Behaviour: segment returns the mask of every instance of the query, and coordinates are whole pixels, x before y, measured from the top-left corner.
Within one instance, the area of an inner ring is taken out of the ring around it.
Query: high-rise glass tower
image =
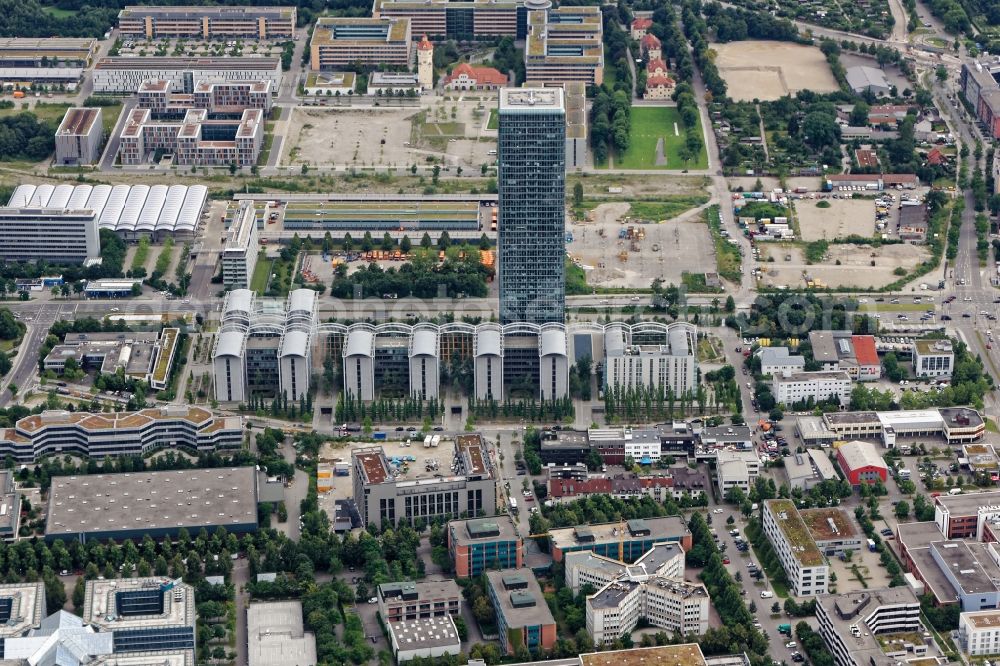
[[[500,90],[499,109],[498,185],[499,189],[498,246],[500,315],[501,323],[520,322],[563,322],[565,318],[565,107],[562,88],[505,88]]]

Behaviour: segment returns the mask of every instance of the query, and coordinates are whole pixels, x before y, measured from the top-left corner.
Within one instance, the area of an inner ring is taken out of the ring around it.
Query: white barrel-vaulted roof
[[[46,207],[55,189],[54,185],[48,184],[43,184],[38,186],[37,186],[27,206],[32,208],[41,207]]]
[[[66,205],[66,208],[71,209],[81,209],[85,208],[88,201],[93,190],[93,186],[89,185],[79,185],[73,189],[73,191]]]
[[[564,328],[560,327],[545,327],[541,330],[539,347],[540,351],[540,356],[547,356],[551,355],[568,356],[568,351],[566,333]]]
[[[227,330],[219,333],[218,341],[215,350],[214,357],[227,356],[239,357],[242,355],[244,344],[246,334],[242,331],[234,330]]]
[[[115,230],[119,232],[135,232],[137,224],[150,189],[148,185],[137,185],[132,187],[125,202],[123,210],[117,226]]]
[[[47,207],[54,208],[66,208],[74,189],[73,185],[65,184],[59,184],[54,190],[52,195],[46,205]]]
[[[357,356],[374,357],[374,346],[375,334],[371,329],[365,328],[352,328],[348,334],[347,343],[344,349],[344,357]]]
[[[117,185],[113,187],[99,220],[99,227],[113,230],[117,229],[118,224],[131,190],[131,187],[127,185]]]
[[[279,353],[281,357],[290,356],[299,356],[304,357],[308,354],[309,338],[309,332],[300,330],[292,330],[286,332],[282,337]]]
[[[33,196],[36,186],[29,184],[22,184],[15,189],[7,205],[10,207],[22,208],[27,206]]]
[[[178,232],[193,232],[197,226],[201,213],[204,208],[207,198],[207,188],[203,185],[195,185],[187,188],[186,194],[175,224],[174,230]]]
[[[438,353],[438,337],[436,329],[429,327],[421,327],[413,330],[409,355],[412,357],[422,355],[437,357]]]
[[[111,185],[101,184],[93,187],[84,207],[95,211],[99,219],[102,214],[111,195],[113,189]]]
[[[154,231],[167,195],[168,189],[167,185],[155,185],[150,188],[136,223],[135,230],[138,233],[151,233]]]
[[[160,232],[173,232],[187,191],[186,187],[182,185],[174,185],[169,187],[160,213],[155,226],[155,231]]]
[[[499,325],[495,328],[480,328],[477,333],[475,343],[475,356],[492,355],[499,356],[503,356],[502,335]]]

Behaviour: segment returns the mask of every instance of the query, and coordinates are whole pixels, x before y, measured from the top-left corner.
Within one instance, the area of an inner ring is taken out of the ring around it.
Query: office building
[[[264,134],[264,117],[260,109],[245,109],[238,119],[212,119],[205,109],[189,109],[180,121],[155,121],[148,109],[134,109],[129,112],[120,136],[119,159],[123,165],[139,165],[154,162],[158,155],[169,154],[177,165],[250,167],[256,164],[263,146]]]
[[[872,411],[852,412],[829,412],[823,415],[821,423],[808,431],[810,439],[824,441],[859,439],[879,439],[886,448],[895,448],[898,440],[939,438],[951,446],[980,440],[985,433],[985,422],[981,414],[972,408],[964,407],[877,412]]]
[[[588,118],[586,94],[586,84],[579,81],[573,81],[564,83],[566,116],[566,136],[565,165],[567,173],[578,171],[587,165],[588,151]]]
[[[837,448],[836,456],[839,464],[847,480],[853,486],[858,486],[863,483],[872,484],[887,481],[888,467],[871,442],[853,441],[844,444]]]
[[[658,543],[633,563],[629,565],[612,558],[599,555],[591,551],[580,551],[567,553],[564,558],[565,584],[573,591],[574,595],[579,594],[582,588],[588,585],[598,590],[610,583],[632,572],[650,577],[659,576],[681,580],[684,576],[684,550],[676,543]]]
[[[12,541],[17,538],[20,525],[21,509],[21,492],[15,487],[13,472],[8,470],[2,470],[0,474],[0,539],[7,541]]]
[[[1000,137],[1000,84],[998,80],[1000,76],[1000,66],[996,62],[981,61],[969,63],[963,63],[960,76],[959,87],[960,92],[972,108],[977,119],[985,129],[988,135],[995,139]]]
[[[94,209],[57,207],[20,208],[0,207],[0,260],[12,262],[25,262],[41,260],[55,264],[87,264],[97,262],[100,257],[100,245],[96,215]]]
[[[772,386],[774,397],[778,404],[789,406],[801,403],[809,403],[814,404],[830,400],[837,399],[841,405],[845,405],[849,402],[852,384],[851,379],[845,371],[816,371],[785,374],[772,378]]]
[[[557,627],[537,580],[530,569],[487,571],[487,590],[496,615],[502,654],[514,654],[517,645],[522,645],[531,651],[551,649],[557,638]]]
[[[4,622],[0,626],[0,642],[24,635],[30,631],[38,629],[46,616],[46,597],[44,583],[40,582],[22,582],[24,583],[0,584],[0,618],[4,618]]]
[[[721,450],[716,453],[717,471],[717,480],[720,494],[724,497],[731,488],[738,488],[747,494],[759,475],[761,466],[760,459],[756,451],[752,450]]]
[[[520,569],[523,565],[524,543],[514,523],[509,516],[503,515],[497,517],[452,521],[448,523],[447,532],[449,552],[453,563],[456,577],[461,578],[475,577],[492,567],[503,569]]]
[[[814,360],[822,365],[823,371],[845,371],[853,381],[875,381],[881,377],[881,366],[874,343],[874,337],[867,335],[854,335],[849,331],[822,330],[809,333],[809,341],[812,346]]]
[[[304,631],[302,603],[296,600],[261,602],[250,603],[247,607],[248,666],[303,666],[317,663],[317,655],[315,634]]]
[[[447,655],[457,656],[461,651],[461,642],[457,628],[451,615],[445,615],[412,620],[404,620],[389,623],[387,627],[391,648],[398,664],[417,658],[438,658]]]
[[[764,376],[776,377],[805,371],[805,358],[800,355],[792,355],[787,347],[760,347],[754,354],[760,361],[760,373]]]
[[[404,18],[409,19],[413,35],[427,35],[434,39],[455,39],[465,41],[507,36],[523,40],[527,31],[527,11],[524,0],[375,0],[373,7],[373,16],[377,18]]]
[[[692,537],[684,521],[679,516],[629,520],[628,521],[552,529],[548,532],[553,560],[560,563],[568,552],[590,551],[606,557],[618,559],[620,548],[622,560],[631,564],[659,543],[677,543],[685,552],[692,547]]]
[[[700,583],[689,583],[682,579],[654,575],[650,576],[630,568],[627,572],[586,599],[586,629],[596,645],[609,644],[631,633],[640,621],[644,620],[653,626],[684,635],[701,635],[708,629],[709,595],[704,585]]]
[[[150,110],[152,118],[158,120],[181,120],[189,109],[204,109],[211,118],[237,119],[245,109],[259,109],[266,115],[270,113],[272,106],[272,85],[270,81],[197,81],[190,93],[179,92],[176,84],[169,80],[147,80],[142,83],[136,95],[136,108]]]
[[[549,478],[549,497],[555,501],[566,501],[592,494],[603,494],[622,499],[640,498],[645,495],[658,502],[670,500],[680,500],[685,497],[697,498],[703,495],[709,483],[707,475],[703,471],[689,468],[685,465],[670,468],[669,473],[649,476],[620,475],[609,478],[602,475],[591,478]]]
[[[553,9],[548,1],[544,0],[545,9],[534,9],[528,13],[528,30],[525,46],[525,62],[526,86],[556,85],[576,81],[599,87],[603,81],[604,63],[602,14],[598,6],[563,6]]]
[[[46,455],[74,453],[86,457],[98,457],[128,455],[142,455],[158,448],[180,446],[193,450],[208,452],[241,447],[243,438],[241,417],[216,418],[208,411],[199,407],[174,405],[145,409],[137,412],[105,413],[71,412],[51,410],[19,419],[12,428],[0,432],[0,456],[9,455],[19,462],[31,463]]]
[[[496,510],[496,482],[485,442],[478,433],[455,436],[453,452],[457,467],[452,471],[429,465],[424,473],[413,469],[404,477],[398,474],[398,465],[387,458],[382,447],[359,448],[352,451],[354,499],[364,525],[395,526],[401,521],[408,523],[421,519],[425,521],[462,515],[479,516],[491,515]]]
[[[253,206],[248,202],[243,202],[235,221],[228,231],[225,245],[222,252],[222,267],[223,285],[226,290],[241,289],[249,289],[260,250],[257,233],[257,221]]]
[[[913,341],[912,352],[914,374],[918,377],[950,377],[954,370],[955,356],[951,341],[946,339],[922,339]]]
[[[562,88],[505,88],[500,90],[498,160],[499,211],[498,233],[500,310],[500,323],[521,322],[537,323],[562,322],[565,318],[565,111]]]
[[[164,390],[167,386],[171,369],[176,353],[180,330],[176,328],[164,328],[160,333],[152,332],[68,333],[61,344],[55,345],[43,360],[43,369],[62,374],[65,370],[67,361],[72,359],[78,368],[86,370],[97,369],[103,374],[115,374],[120,371],[128,377],[149,383],[154,390]]]
[[[263,57],[222,57],[118,56],[100,58],[94,66],[93,83],[95,93],[131,93],[137,91],[145,81],[168,80],[176,91],[192,94],[197,81],[268,81],[273,91],[279,91],[282,79],[281,58]]]
[[[801,452],[792,452],[787,456],[783,457],[784,465],[790,487],[808,491],[829,478],[836,478],[836,473],[831,477],[822,474],[816,465],[810,450]]]
[[[296,25],[296,7],[254,6],[126,6],[118,14],[118,28],[123,37],[150,40],[168,38],[212,39],[293,39]]]
[[[921,637],[923,629],[920,619],[920,604],[913,592],[906,586],[874,589],[837,595],[822,595],[817,598],[816,614],[820,635],[833,656],[836,666],[888,666],[903,658],[926,656],[928,647]],[[880,634],[907,634],[912,641],[909,645],[881,643]]]
[[[1000,610],[991,609],[982,611],[966,612],[961,613],[959,617],[958,636],[957,644],[960,650],[968,657],[985,657],[1000,654]]]
[[[697,330],[693,325],[682,322],[677,322],[668,326],[666,337],[650,334],[645,330],[613,325],[605,327],[604,346],[606,360],[604,369],[605,389],[623,392],[640,387],[656,390],[661,389],[665,395],[681,396],[694,390],[696,386],[696,366]]]
[[[55,134],[56,163],[62,165],[86,165],[98,162],[103,139],[103,117],[101,108],[84,108],[75,107],[68,109]]]
[[[412,59],[412,38],[409,19],[403,18],[335,18],[321,17],[314,28],[310,48],[310,68],[315,71],[339,70],[352,65],[368,65],[372,66],[391,65],[409,67]]]
[[[93,211],[99,229],[109,229],[128,241],[148,236],[159,241],[168,237],[192,237],[199,221],[207,200],[207,187],[203,185],[134,185],[54,185],[47,184],[37,185],[25,184],[17,187],[8,202],[8,208],[36,208],[77,209]],[[95,229],[92,242],[98,247],[98,234]],[[52,261],[51,253],[47,258]]]
[[[462,590],[454,580],[384,583],[378,586],[377,596],[380,616],[387,623],[409,620],[415,620],[461,614]]]
[[[795,596],[813,596],[826,594],[828,582],[828,567],[810,532],[795,506],[790,500],[776,499],[763,502],[763,530],[774,549],[786,573],[789,583],[789,591]]]
[[[966,493],[955,495],[942,494],[935,498],[935,522],[941,534],[947,539],[955,539],[974,538],[982,541],[987,524],[1000,515],[1000,491],[988,491],[990,492]]]
[[[845,510],[835,507],[828,508],[800,509],[799,515],[808,530],[810,536],[818,549],[827,557],[839,556],[848,551],[859,551],[864,541],[863,535],[851,517]]]
[[[212,531],[221,526],[231,533],[247,533],[257,530],[257,477],[253,467],[193,469],[193,470],[90,475],[53,478],[48,505],[46,540],[130,539],[139,540],[146,535],[156,538],[176,537],[182,527],[195,534],[202,528]]]

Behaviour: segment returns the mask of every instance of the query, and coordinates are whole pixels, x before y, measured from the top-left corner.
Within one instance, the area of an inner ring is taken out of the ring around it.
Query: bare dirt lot
[[[631,241],[618,239],[622,216],[628,213],[629,205],[625,203],[600,204],[594,211],[594,223],[571,226],[575,238],[566,248],[585,268],[588,285],[604,287],[648,287],[658,276],[667,283],[680,284],[682,272],[701,273],[716,271],[716,260],[709,230],[695,210],[659,224],[642,225],[646,238],[636,241],[635,250]],[[618,255],[624,251],[627,255],[627,261],[621,261]]]
[[[763,283],[768,286],[786,285],[790,288],[800,288],[805,286],[805,276],[821,282],[821,286],[840,287],[879,288],[898,279],[894,272],[898,266],[909,271],[930,256],[926,248],[909,244],[888,245],[877,248],[868,245],[832,244],[823,263],[810,265],[806,263],[803,250],[792,245],[761,243],[761,267],[764,272]],[[768,258],[774,256],[774,263],[769,262]],[[876,266],[870,266],[873,259]]]
[[[460,166],[467,171],[495,161],[496,131],[486,129],[490,109],[496,106],[495,96],[467,97],[457,95],[424,98],[421,107],[311,108],[295,108],[288,123],[287,137],[282,146],[281,164],[285,166],[308,164],[312,166],[343,165],[362,167],[401,167],[433,160],[444,164],[447,169]]]
[[[729,96],[736,100],[772,100],[807,89],[817,92],[833,92],[839,88],[822,52],[818,48],[784,42],[768,41],[741,41],[711,46],[717,54],[716,63],[722,76],[726,82]]]
[[[801,199],[794,203],[802,239],[807,242],[819,240],[831,240],[852,235],[871,237],[875,231],[875,204],[870,200],[859,200],[823,199],[831,206],[827,208],[817,208],[819,200]]]

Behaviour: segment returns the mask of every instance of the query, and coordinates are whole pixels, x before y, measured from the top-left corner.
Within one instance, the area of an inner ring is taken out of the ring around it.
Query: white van
[[[765,599],[773,598],[774,594],[772,591],[769,590],[765,590],[760,592],[760,598]]]
[[[949,491],[949,495],[958,495],[963,493],[961,492],[963,492],[961,488],[955,487],[956,488],[951,488]]]

